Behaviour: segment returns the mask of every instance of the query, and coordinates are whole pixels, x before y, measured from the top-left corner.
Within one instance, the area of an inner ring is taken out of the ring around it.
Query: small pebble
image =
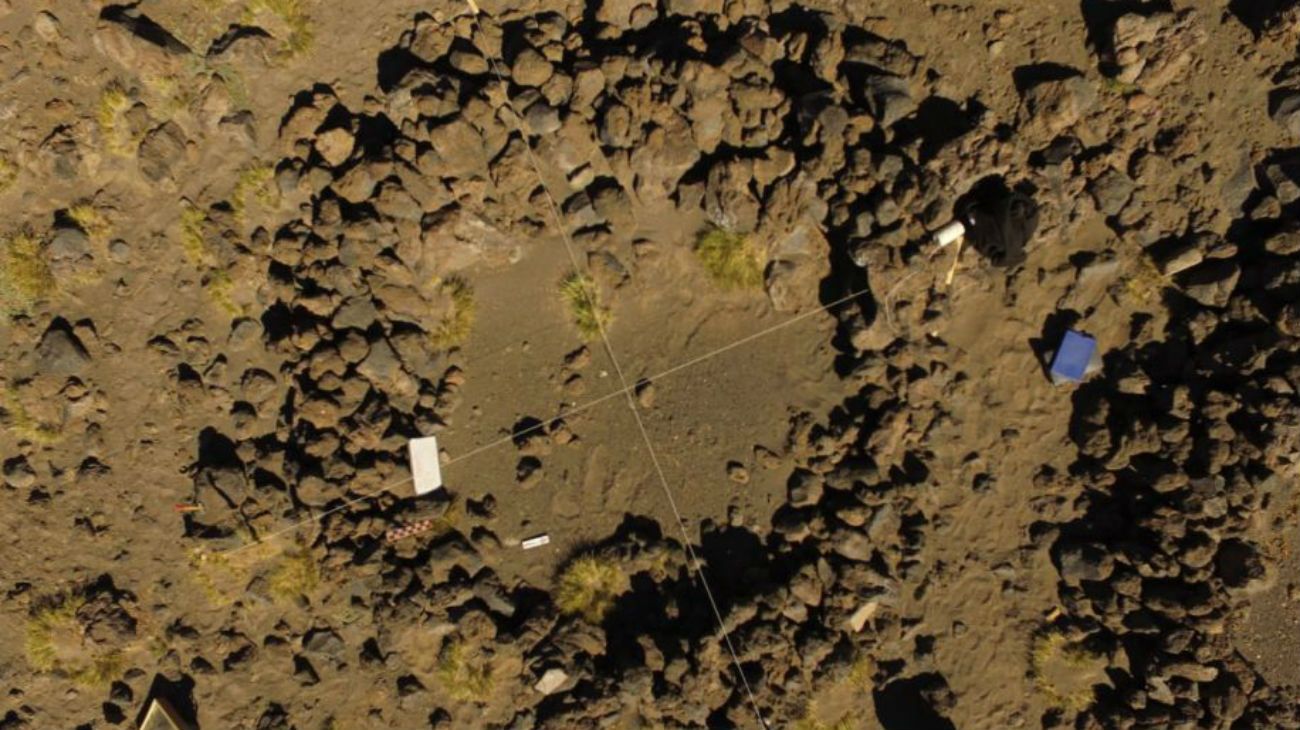
[[[641,407],[648,410],[654,406],[655,398],[655,388],[653,384],[648,382],[644,382],[637,387],[636,392],[638,402]]]
[[[732,481],[738,484],[747,484],[750,480],[750,476],[748,471],[743,465],[738,462],[729,462],[727,466],[727,475]]]

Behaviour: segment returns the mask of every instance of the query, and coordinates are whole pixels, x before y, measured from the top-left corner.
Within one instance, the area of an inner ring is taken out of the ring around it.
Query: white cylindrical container
[[[965,225],[959,220],[955,220],[937,230],[933,235],[933,241],[938,247],[942,248],[964,237],[966,230]]]

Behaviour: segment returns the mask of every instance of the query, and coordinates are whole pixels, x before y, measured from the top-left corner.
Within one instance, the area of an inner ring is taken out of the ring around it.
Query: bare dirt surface
[[[0,1],[0,478],[0,730],[136,727],[156,696],[201,730],[350,730],[354,728],[756,728],[910,730],[1034,728],[1300,728],[1300,395],[1300,9],[1293,1],[1027,2],[636,0],[327,3],[321,0]],[[1038,222],[1020,261],[975,242],[937,249],[929,235],[989,189],[1030,196]],[[1096,338],[1101,366],[1079,385],[1052,385],[1051,353],[1070,328]],[[444,490],[414,497],[406,443],[435,434],[443,450]]]

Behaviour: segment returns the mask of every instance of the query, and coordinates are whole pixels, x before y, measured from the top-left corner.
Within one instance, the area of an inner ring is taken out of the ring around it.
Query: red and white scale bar
[[[431,518],[412,523],[399,528],[390,529],[386,532],[385,539],[387,543],[391,544],[406,538],[412,536],[431,530],[439,520]]]

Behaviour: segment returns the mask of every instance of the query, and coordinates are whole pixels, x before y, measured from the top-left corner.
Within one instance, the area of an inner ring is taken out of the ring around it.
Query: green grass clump
[[[133,153],[140,140],[138,136],[125,127],[123,116],[134,104],[128,92],[117,84],[109,84],[101,94],[96,105],[95,118],[106,149],[112,154],[120,156],[128,156]]]
[[[612,558],[595,554],[581,556],[570,562],[560,574],[555,596],[556,605],[563,614],[580,616],[589,623],[598,624],[608,615],[618,597],[631,588],[629,578],[621,566]]]
[[[471,332],[476,314],[473,288],[462,277],[455,276],[446,278],[439,286],[439,291],[450,299],[450,311],[443,316],[432,336],[433,344],[440,349],[445,349],[462,344],[467,340]]]
[[[291,59],[309,51],[314,43],[314,33],[309,16],[305,8],[306,0],[252,0],[246,5],[243,19],[245,24],[257,24],[257,16],[261,13],[271,15],[275,22],[271,25],[279,25],[283,28],[272,28],[272,35],[276,35],[280,41],[279,56],[284,59]]]
[[[28,661],[36,671],[55,673],[87,686],[102,686],[119,677],[126,665],[119,651],[96,651],[85,641],[85,628],[76,613],[86,604],[83,596],[71,595],[37,609],[27,620],[25,648]]]
[[[461,640],[449,640],[444,643],[440,652],[436,672],[438,683],[452,698],[463,701],[485,702],[492,689],[493,683],[489,665],[485,657],[473,655],[470,650]]]
[[[279,198],[273,184],[274,176],[274,169],[267,165],[255,165],[242,170],[237,179],[232,195],[231,206],[236,220],[242,222],[245,218],[249,202],[253,199],[268,209],[278,206]]]
[[[1105,656],[1089,650],[1081,644],[1070,640],[1061,631],[1049,630],[1035,634],[1031,644],[1030,657],[1030,674],[1035,686],[1052,705],[1074,712],[1082,711],[1092,704],[1094,697],[1093,684],[1105,682],[1104,670],[1107,664]]]
[[[11,314],[28,311],[35,303],[43,299],[53,291],[55,282],[44,256],[44,243],[29,231],[22,231],[0,242],[0,311]]]
[[[269,578],[268,587],[270,594],[277,599],[285,601],[295,600],[300,596],[309,595],[319,585],[320,579],[319,567],[314,557],[306,546],[299,545],[284,552]]]
[[[562,300],[570,312],[573,321],[584,340],[592,340],[599,337],[602,330],[608,328],[612,320],[612,315],[608,308],[600,304],[598,291],[594,281],[591,277],[575,271],[566,275],[560,282],[559,289]]]
[[[711,226],[698,235],[694,250],[706,271],[716,284],[725,289],[752,289],[761,287],[763,283],[764,256],[754,246],[747,236]]]

